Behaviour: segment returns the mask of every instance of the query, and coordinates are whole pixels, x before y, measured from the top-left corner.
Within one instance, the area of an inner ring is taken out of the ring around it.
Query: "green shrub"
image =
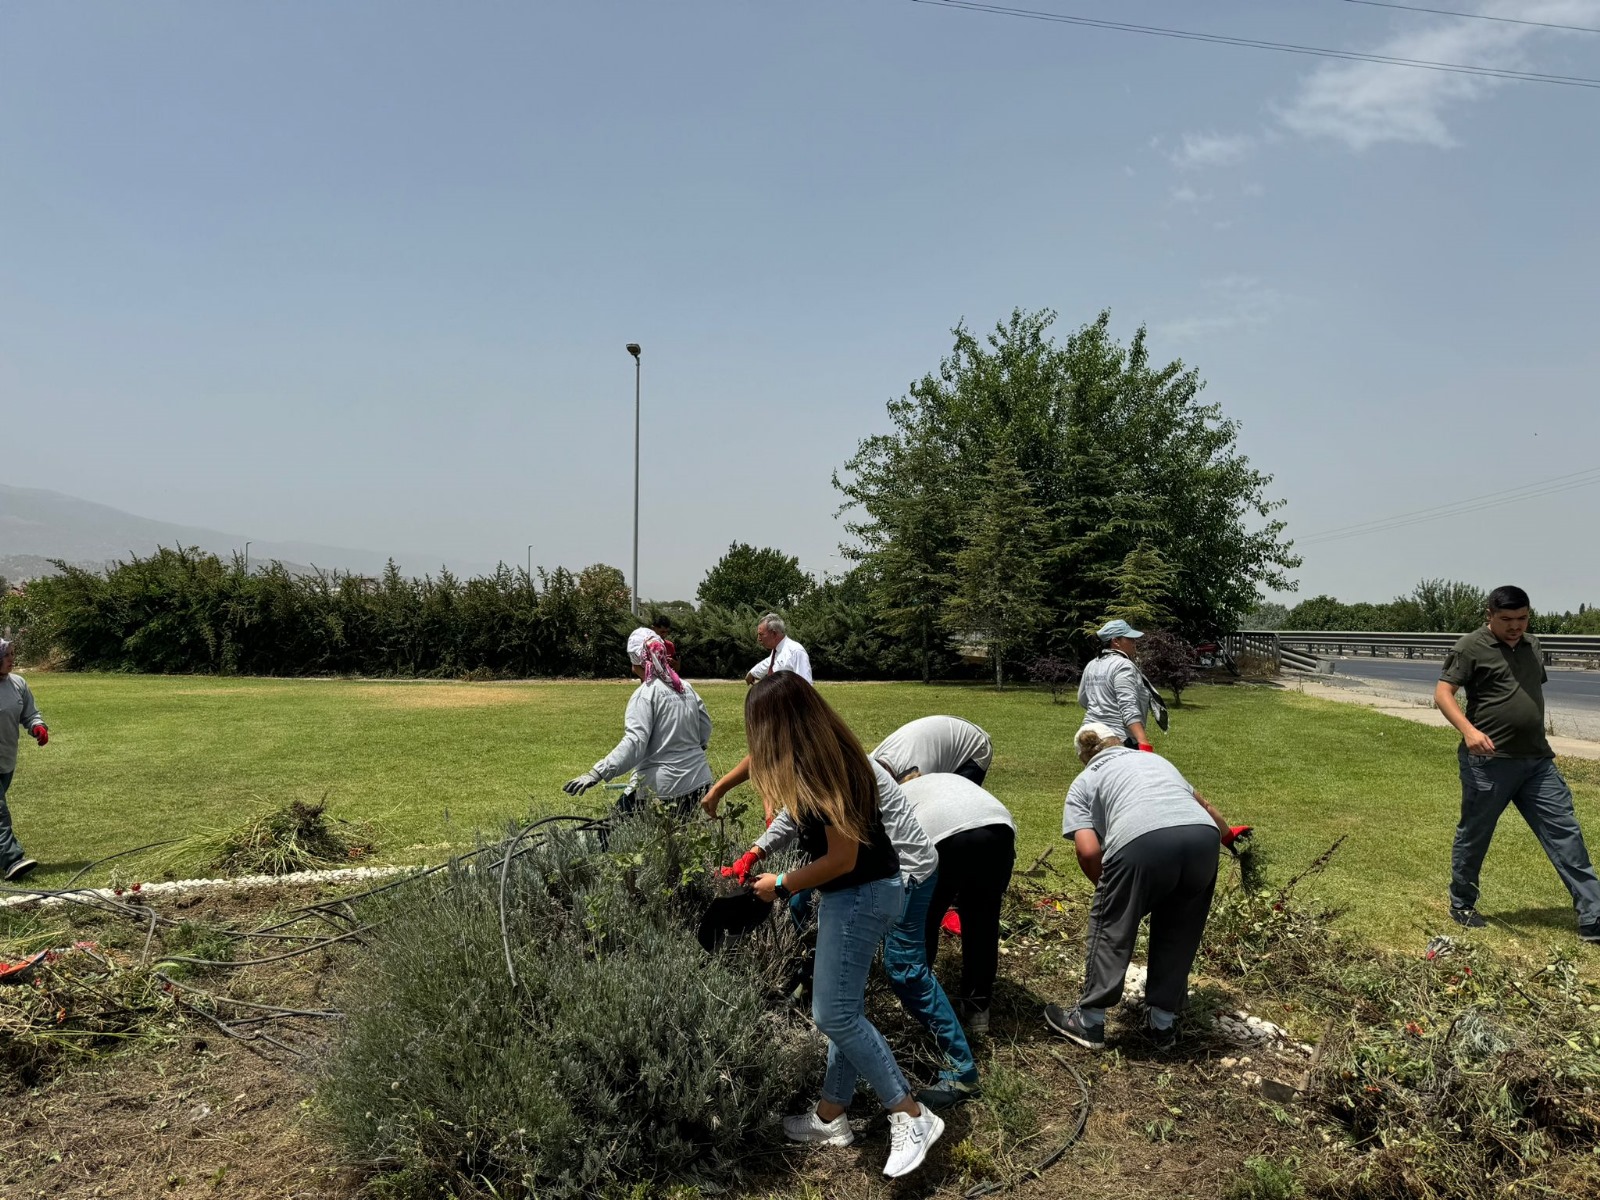
[[[1304,1193],[1297,1176],[1297,1164],[1292,1160],[1281,1161],[1267,1156],[1253,1156],[1246,1159],[1241,1171],[1224,1193],[1225,1200],[1290,1200]]]
[[[320,1093],[345,1146],[368,1161],[440,1189],[487,1183],[501,1196],[570,1197],[636,1184],[738,1174],[740,1157],[777,1131],[777,1118],[816,1087],[822,1043],[778,1002],[779,964],[794,946],[787,922],[774,921],[735,947],[708,956],[697,943],[694,925],[712,893],[713,867],[726,852],[711,833],[650,812],[615,829],[604,852],[591,832],[555,832],[512,861],[506,883],[506,938],[502,941],[498,853],[404,890],[382,907],[365,962],[343,1003],[349,1019]],[[507,945],[517,980],[507,971]]]

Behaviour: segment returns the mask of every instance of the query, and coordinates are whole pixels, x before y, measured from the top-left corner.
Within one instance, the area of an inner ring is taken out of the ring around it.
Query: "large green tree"
[[[1003,688],[1005,663],[1038,638],[1050,621],[1050,608],[1046,601],[1047,578],[1053,538],[1049,516],[1034,500],[1032,488],[1008,449],[996,452],[984,477],[984,490],[968,514],[960,533],[961,543],[952,560],[954,589],[941,618],[950,631],[985,644],[993,664],[997,689]]]
[[[815,585],[812,577],[800,569],[798,559],[771,548],[758,548],[736,541],[708,572],[697,589],[697,598],[701,603],[730,608],[745,606],[787,609]]]
[[[1175,627],[1196,635],[1232,625],[1257,602],[1264,588],[1291,589],[1288,573],[1299,565],[1267,489],[1272,481],[1237,450],[1238,427],[1216,404],[1202,403],[1199,375],[1179,361],[1155,365],[1142,327],[1126,346],[1111,337],[1109,312],[1059,340],[1051,334],[1055,313],[1017,311],[982,339],[958,325],[951,354],[888,407],[892,431],[863,441],[834,482],[845,496],[854,553],[879,583],[882,595],[910,621],[927,621],[930,608],[946,613],[954,595],[954,556],[962,547],[960,530],[987,493],[991,463],[1001,451],[1009,455],[1052,531],[1053,551],[1042,565],[1051,636],[1061,642],[1118,603],[1124,563],[1143,543],[1170,572],[1171,588],[1163,603]]]

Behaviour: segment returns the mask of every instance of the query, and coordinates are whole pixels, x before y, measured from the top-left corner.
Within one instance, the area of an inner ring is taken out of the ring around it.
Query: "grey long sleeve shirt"
[[[44,723],[29,687],[22,677],[13,672],[0,679],[0,774],[13,772],[16,764],[20,731]]]
[[[637,686],[626,707],[624,736],[610,754],[595,764],[593,771],[607,781],[634,768],[634,786],[647,788],[663,799],[672,799],[710,785],[713,777],[706,756],[713,725],[701,698],[686,681],[681,695],[660,678]]]
[[[1084,669],[1078,689],[1079,702],[1086,711],[1086,721],[1101,722],[1128,738],[1131,723],[1146,724],[1150,698],[1139,670],[1130,659],[1116,651],[1105,651]]]
[[[880,814],[887,833],[899,859],[902,880],[909,886],[926,881],[937,871],[938,857],[934,845],[919,823],[905,791],[881,765],[874,761],[872,765],[877,783]],[[766,856],[798,837],[799,826],[786,809],[780,809],[770,825],[755,844]]]

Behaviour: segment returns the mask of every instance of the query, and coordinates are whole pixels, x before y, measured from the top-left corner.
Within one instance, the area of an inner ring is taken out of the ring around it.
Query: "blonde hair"
[[[1081,763],[1086,764],[1101,750],[1124,746],[1123,740],[1114,736],[1108,737],[1089,727],[1078,730],[1075,740],[1076,753]]]
[[[796,822],[820,818],[857,843],[864,843],[878,813],[877,780],[862,745],[850,729],[808,682],[794,672],[778,671],[755,683],[747,696],[745,718],[751,761],[751,778],[765,798],[787,810]]]

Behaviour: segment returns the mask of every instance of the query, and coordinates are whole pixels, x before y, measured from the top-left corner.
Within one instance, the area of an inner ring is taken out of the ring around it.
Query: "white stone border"
[[[277,885],[308,885],[380,879],[428,869],[414,866],[376,866],[304,871],[280,875],[254,875],[231,878],[192,879],[143,883],[136,892],[129,886],[120,890],[107,887],[95,888],[54,889],[68,895],[53,895],[45,888],[40,895],[17,894],[0,897],[0,908],[36,904],[47,906],[74,902],[75,898],[96,897],[126,902],[156,896],[169,896],[198,891],[248,890]]]

